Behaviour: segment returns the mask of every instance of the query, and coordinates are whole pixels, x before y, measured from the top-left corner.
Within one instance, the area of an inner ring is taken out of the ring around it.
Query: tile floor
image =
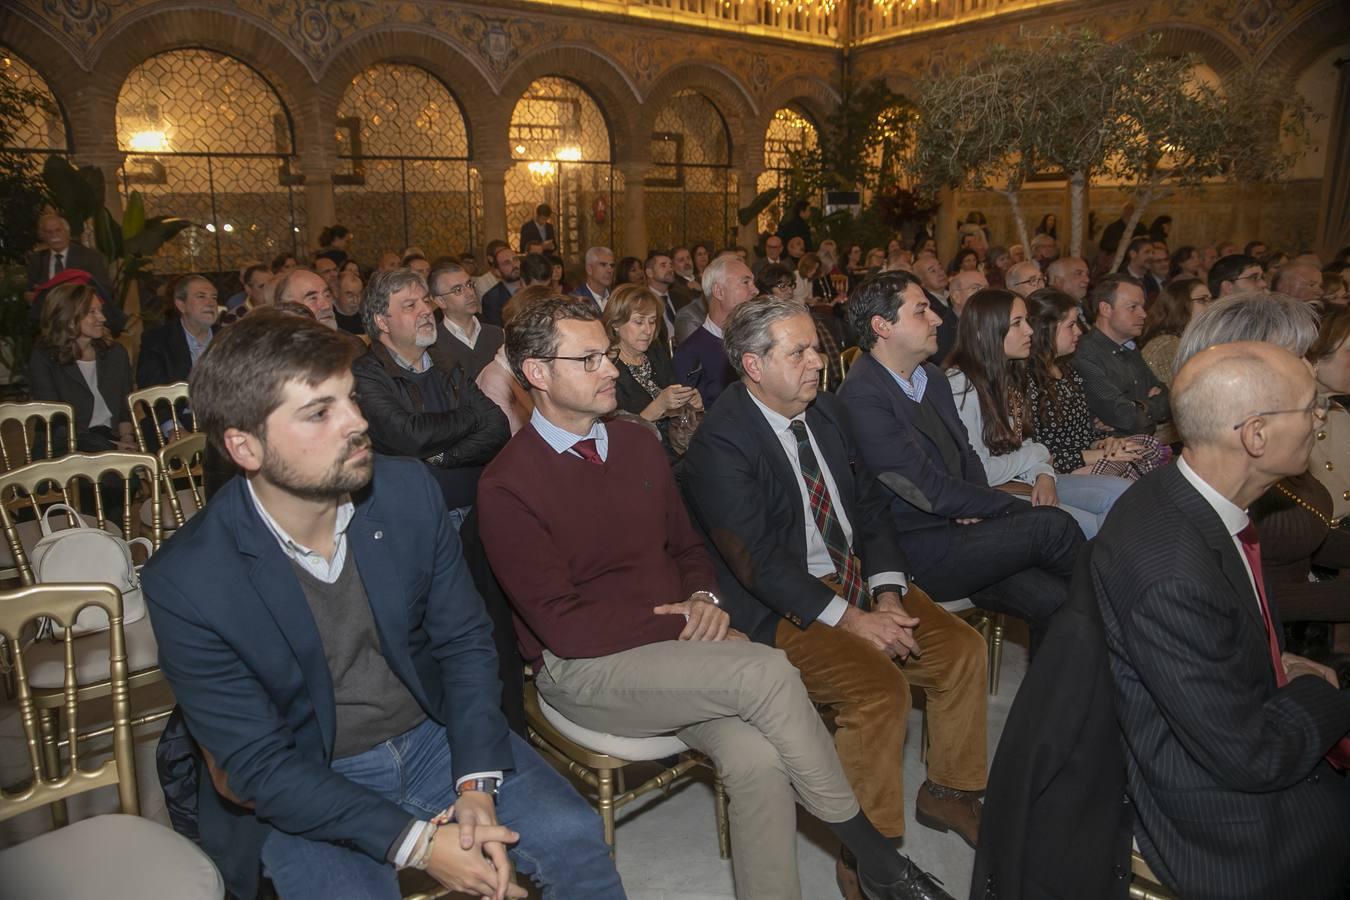
[[[715,834],[711,780],[689,781],[667,794],[655,793],[635,802],[620,814],[617,833],[617,862],[630,900],[731,900],[735,896],[730,862],[719,859]],[[943,881],[949,892],[958,899],[968,896],[973,853],[954,833],[941,834],[913,822],[913,797],[925,774],[918,747],[922,713],[912,711],[904,759],[909,826],[904,852]],[[826,828],[803,813],[799,817],[797,861],[805,900],[835,900],[839,895],[834,882],[834,859],[837,846]],[[1026,670],[1025,633],[1014,626],[1006,643],[999,694],[989,697],[989,745],[991,758],[1013,698]],[[27,755],[14,702],[0,699],[0,784],[12,785],[27,775]],[[137,755],[142,814],[167,825],[162,794],[156,780],[154,762],[155,729],[148,729],[137,736]],[[44,810],[0,823],[0,849],[49,829],[51,820]],[[117,798],[110,787],[71,800],[72,819],[115,810]]]

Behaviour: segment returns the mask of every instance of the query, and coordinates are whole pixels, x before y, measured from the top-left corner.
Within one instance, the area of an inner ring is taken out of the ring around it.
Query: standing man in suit
[[[502,329],[498,326],[480,323],[477,317],[482,308],[469,273],[458,264],[448,263],[433,271],[428,279],[432,302],[441,310],[443,317],[434,342],[428,349],[433,361],[447,371],[461,364],[470,380],[476,379],[479,373],[492,360],[502,345],[504,337]]]
[[[677,278],[670,255],[662,251],[654,251],[649,254],[644,264],[648,287],[656,296],[661,309],[661,326],[658,337],[668,354],[673,352],[675,325],[678,309],[673,292],[673,285]]]
[[[671,362],[679,383],[698,388],[705,409],[709,409],[734,376],[723,345],[723,325],[737,306],[755,297],[757,290],[750,269],[734,255],[721,255],[709,264],[703,275],[704,296],[708,301],[708,313],[700,327],[681,342]]]
[[[235,895],[253,897],[261,873],[288,899],[352,896],[398,900],[396,868],[420,867],[450,889],[478,895],[525,897],[510,880],[512,861],[541,886],[545,897],[624,897],[595,815],[559,774],[509,729],[499,707],[500,687],[490,623],[470,576],[436,484],[419,463],[374,456],[356,401],[350,368],[355,344],[333,330],[296,316],[259,316],[231,325],[192,375],[193,406],[212,444],[243,470],[145,566],[144,585],[163,669],[206,764],[198,766],[200,839]],[[455,824],[437,824],[452,803]]]
[[[550,206],[545,203],[537,206],[534,217],[522,224],[519,235],[519,249],[521,254],[527,253],[529,244],[538,243],[541,249],[537,251],[546,255],[554,253],[557,249],[556,234],[554,227],[551,223],[553,212]]]
[[[1184,364],[1174,380],[1176,417],[1186,447],[1177,463],[1148,475],[1120,499],[1090,551],[1090,578],[1102,613],[1140,851],[1166,887],[1186,898],[1345,898],[1350,880],[1350,697],[1329,669],[1281,650],[1281,626],[1262,579],[1260,547],[1246,508],[1280,479],[1306,471],[1315,431],[1326,421],[1313,378],[1304,362],[1272,344],[1243,342],[1207,348]]]
[[[973,846],[977,838],[986,765],[986,646],[976,630],[935,604],[911,578],[913,567],[886,515],[886,492],[871,477],[855,468],[856,450],[842,403],[818,390],[823,361],[813,317],[797,302],[767,297],[738,306],[725,328],[726,353],[740,377],[703,421],[684,460],[683,486],[695,519],[701,526],[718,565],[718,582],[733,625],[755,640],[780,648],[799,671],[813,701],[831,707],[837,720],[836,749],[866,814],[889,839],[904,836],[903,748],[912,683],[926,692],[930,731],[929,778],[918,790],[918,821],[942,831],[953,829]],[[849,860],[842,856],[837,871],[841,885],[849,881]]]
[[[74,269],[88,272],[104,301],[103,308],[107,326],[114,336],[119,335],[125,326],[127,318],[113,296],[112,282],[104,257],[99,251],[72,241],[70,225],[62,215],[51,211],[39,218],[38,232],[42,248],[27,257],[27,276],[30,289],[47,282],[66,269]],[[39,297],[30,308],[30,321],[36,326],[41,317],[41,303]]]
[[[614,279],[614,256],[610,248],[592,247],[587,250],[585,257],[585,281],[571,293],[589,301],[598,315],[603,315]]]
[[[1055,506],[1034,507],[1006,493],[991,488],[956,408],[948,381],[937,367],[927,362],[936,344],[939,319],[914,275],[901,271],[881,273],[866,280],[855,290],[849,304],[851,323],[865,352],[851,368],[838,394],[849,413],[863,464],[889,492],[889,517],[900,534],[912,564],[909,573],[936,601],[949,602],[968,597],[984,609],[1011,613],[1029,621],[1034,649],[1049,620],[1067,598],[1075,558],[1084,540],[1074,518]]]

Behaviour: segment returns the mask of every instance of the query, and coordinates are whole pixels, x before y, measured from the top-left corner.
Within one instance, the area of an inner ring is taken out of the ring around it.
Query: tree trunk
[[[1151,181],[1141,192],[1137,192],[1133,199],[1134,211],[1125,228],[1108,272],[1116,272],[1125,258],[1129,245],[1133,239],[1134,229],[1141,219],[1143,212],[1155,198],[1156,181]]]
[[[1027,259],[1031,259],[1030,250],[1030,242],[1026,222],[1020,206],[1019,190],[1003,190],[997,192],[1005,197],[1010,204],[1013,222]]]
[[[1086,186],[1086,173],[1079,170],[1072,173],[1069,180],[1070,202],[1070,227],[1069,256],[1083,258],[1084,226],[1084,202]]]

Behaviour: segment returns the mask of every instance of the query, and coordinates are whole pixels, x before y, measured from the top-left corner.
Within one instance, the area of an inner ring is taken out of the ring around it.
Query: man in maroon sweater
[[[864,890],[871,898],[948,898],[931,878],[895,851],[861,812],[825,728],[783,652],[749,641],[731,629],[714,593],[716,572],[684,509],[659,442],[636,424],[600,421],[616,407],[615,370],[604,329],[590,307],[555,297],[527,307],[508,327],[505,346],[514,374],[533,394],[535,413],[486,470],[478,486],[482,539],[490,561],[511,602],[522,653],[536,669],[536,687],[546,700],[571,720],[591,729],[632,737],[673,734],[713,759],[731,795],[733,862],[739,897],[793,900],[801,896],[795,864],[796,798],[858,855]]]

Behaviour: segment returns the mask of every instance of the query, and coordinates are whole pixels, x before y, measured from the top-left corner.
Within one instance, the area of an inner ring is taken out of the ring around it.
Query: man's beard
[[[358,465],[347,467],[346,462],[358,450],[369,448],[371,443],[368,435],[362,434],[349,440],[343,454],[326,473],[316,479],[306,481],[275,453],[265,453],[260,474],[272,484],[299,498],[312,501],[333,500],[364,487],[370,480],[373,474],[373,454]]]

